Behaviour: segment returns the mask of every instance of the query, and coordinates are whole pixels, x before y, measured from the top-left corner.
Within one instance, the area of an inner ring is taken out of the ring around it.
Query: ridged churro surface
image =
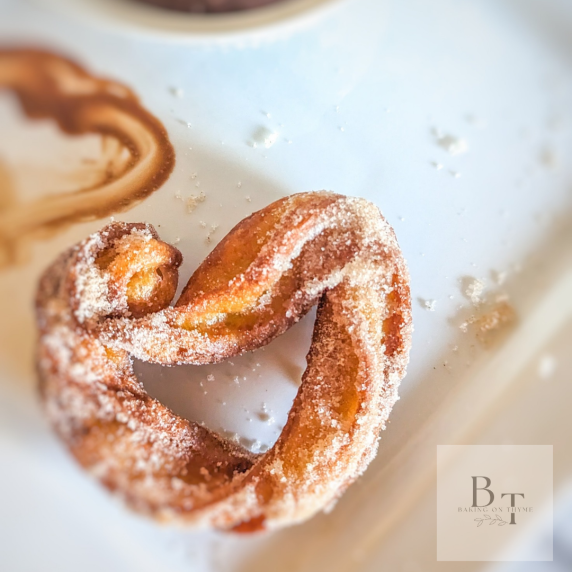
[[[79,462],[137,510],[163,520],[175,520],[200,526],[247,531],[299,523],[332,504],[366,467],[376,453],[378,437],[398,396],[397,387],[405,373],[412,330],[408,272],[393,231],[374,205],[364,200],[323,192],[296,194],[278,201],[240,222],[220,243],[194,273],[174,306],[169,305],[176,289],[180,252],[160,240],[151,225],[113,223],[62,255],[45,273],[38,289],[37,308],[39,330],[38,363],[43,401],[51,422]],[[166,365],[214,363],[265,345],[296,322],[316,303],[318,311],[306,369],[286,424],[274,447],[258,456],[177,415],[147,394],[133,372],[132,358]]]

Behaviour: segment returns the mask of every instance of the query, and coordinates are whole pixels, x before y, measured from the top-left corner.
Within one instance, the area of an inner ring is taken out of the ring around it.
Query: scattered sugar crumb
[[[271,132],[266,138],[265,136],[264,143],[265,147],[268,148],[272,147],[277,140],[278,138],[278,133],[276,132]]]
[[[475,278],[474,277],[467,285],[464,293],[471,301],[475,306],[479,305],[482,301],[481,296],[484,290],[485,286],[484,282]]]
[[[210,225],[210,229],[207,235],[206,240],[208,242],[210,242],[212,238],[212,236],[216,231],[218,229],[219,225],[215,223]]]
[[[262,145],[266,148],[272,147],[276,142],[280,133],[273,131],[271,131],[265,127],[261,126],[255,130],[252,140],[252,146],[256,148],[258,144]]]
[[[256,414],[256,415],[260,421],[264,422],[268,422],[271,418],[268,412],[266,411],[262,411],[257,413]]]
[[[443,164],[440,163],[435,161],[432,161],[431,164],[436,170],[441,170],[444,168]]]
[[[493,305],[487,312],[476,318],[474,322],[477,329],[477,336],[483,343],[488,344],[492,341],[492,335],[497,334],[507,326],[511,325],[515,320],[516,314],[513,308],[507,300],[500,300]]]
[[[187,208],[187,213],[192,213],[197,207],[201,203],[205,201],[206,195],[202,191],[197,195],[192,195],[188,198],[186,202]]]
[[[469,332],[469,328],[474,331],[478,340],[486,346],[491,346],[495,340],[516,322],[517,315],[506,295],[499,295],[494,302],[486,304],[486,310],[484,307],[479,314],[472,315],[459,326],[460,330],[465,333]]]
[[[436,308],[437,301],[434,299],[428,299],[418,298],[418,300],[421,306],[422,307],[427,310],[431,312],[434,312]]]
[[[437,144],[451,155],[459,155],[464,153],[468,151],[468,144],[466,140],[449,134],[442,134],[437,130],[433,128],[433,133],[435,137]]]

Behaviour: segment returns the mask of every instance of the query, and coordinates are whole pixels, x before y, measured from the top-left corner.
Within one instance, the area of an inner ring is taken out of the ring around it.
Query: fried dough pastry
[[[43,402],[49,419],[80,464],[135,509],[157,518],[205,527],[250,531],[299,523],[331,505],[365,469],[376,453],[378,437],[398,396],[397,387],[405,373],[412,331],[408,272],[393,231],[374,205],[364,200],[317,191],[286,197],[244,219],[220,242],[192,276],[174,307],[169,305],[175,293],[181,253],[159,239],[152,225],[113,223],[63,254],[42,276],[37,298],[37,315],[40,334],[37,359]],[[263,346],[295,324],[315,303],[318,309],[306,370],[286,424],[275,445],[264,454],[254,454],[195,423],[184,420],[149,395],[133,373],[133,358],[166,365],[214,363]]]

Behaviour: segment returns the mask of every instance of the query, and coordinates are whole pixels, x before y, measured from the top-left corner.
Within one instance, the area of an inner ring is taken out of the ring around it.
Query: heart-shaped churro
[[[37,310],[39,331],[38,363],[43,401],[50,421],[78,461],[135,509],[160,519],[175,520],[195,525],[246,531],[279,527],[303,521],[332,504],[365,469],[376,453],[378,437],[398,396],[397,387],[405,373],[412,329],[408,272],[393,231],[375,206],[365,200],[322,192],[297,194],[280,200],[244,219],[222,240],[192,276],[174,307],[169,305],[176,289],[180,252],[160,240],[151,225],[113,223],[62,255],[46,272],[38,289]],[[132,358],[168,365],[214,363],[263,346],[294,324],[316,303],[318,311],[306,369],[286,424],[273,448],[256,455],[192,422],[185,421],[147,394],[133,372]]]

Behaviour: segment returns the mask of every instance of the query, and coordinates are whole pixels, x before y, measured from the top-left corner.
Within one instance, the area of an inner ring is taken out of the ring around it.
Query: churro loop
[[[278,201],[240,222],[221,242],[194,273],[174,307],[168,305],[175,289],[181,256],[176,249],[160,241],[150,225],[113,223],[67,252],[45,273],[39,288],[37,307],[40,334],[38,362],[43,400],[51,422],[79,462],[136,509],[157,518],[225,529],[248,530],[280,527],[305,520],[333,503],[363,471],[375,455],[379,435],[397,398],[397,386],[405,373],[412,330],[408,273],[393,231],[374,205],[364,200],[321,192],[294,195]],[[132,369],[132,357],[167,365],[186,363],[201,364],[217,362],[267,344],[301,318],[315,303],[319,305],[306,371],[283,431],[270,451],[256,455],[194,423],[183,420],[146,393]]]

